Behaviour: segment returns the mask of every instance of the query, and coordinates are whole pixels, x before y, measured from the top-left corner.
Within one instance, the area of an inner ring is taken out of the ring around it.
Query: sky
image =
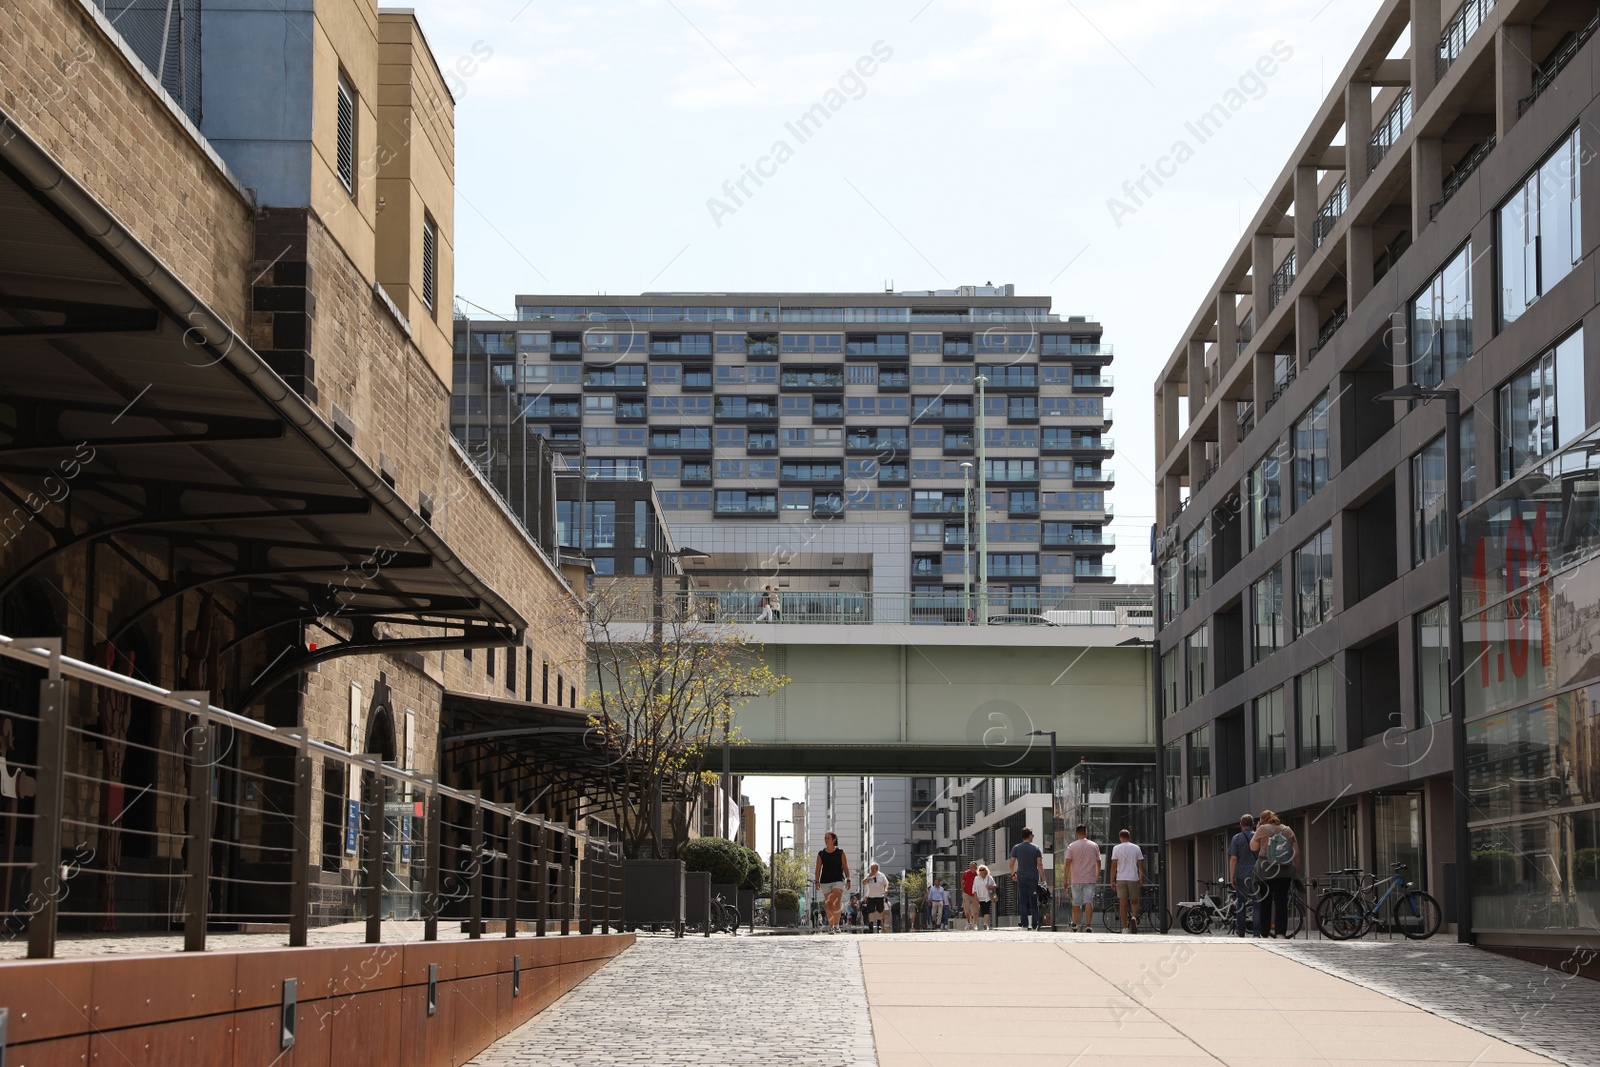
[[[530,0],[415,0],[418,17],[456,98],[456,294],[466,312],[512,314],[516,294],[636,293],[643,291],[880,291],[1014,283],[1019,294],[1050,296],[1056,313],[1096,316],[1115,350],[1113,530],[1120,581],[1150,581],[1149,532],[1153,511],[1152,382],[1375,11],[1379,0],[1003,0],[822,0],[786,8],[729,0],[628,0],[599,4]],[[1221,101],[1231,118],[1203,143],[1185,125]],[[803,129],[796,120],[820,102],[830,117]]]

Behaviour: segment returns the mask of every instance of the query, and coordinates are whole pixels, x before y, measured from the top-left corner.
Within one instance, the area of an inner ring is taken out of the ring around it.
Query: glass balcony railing
[[[773,624],[886,624],[961,625],[975,622],[980,601],[975,591],[969,601],[958,588],[941,591],[882,593],[843,590],[797,591],[779,588],[780,611]],[[1043,614],[1048,621],[1074,626],[1149,628],[1152,620],[1150,598],[1080,595],[1012,591],[995,588],[989,598],[991,616],[1014,611]],[[689,620],[706,624],[757,625],[761,610],[760,588],[748,590],[712,590],[668,591],[664,608],[668,620]],[[649,597],[627,600],[638,617],[620,620],[646,627],[652,622]],[[1112,567],[1102,567],[1103,577],[1111,577]]]

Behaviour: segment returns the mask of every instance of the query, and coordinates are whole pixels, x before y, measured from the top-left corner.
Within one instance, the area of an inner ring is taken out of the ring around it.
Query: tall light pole
[[[960,465],[963,471],[963,625],[970,625],[973,620],[971,586],[971,543],[973,506],[972,489],[972,474],[973,462],[964,460]]]
[[[1028,736],[1049,736],[1049,787],[1052,853],[1061,847],[1055,813],[1055,789],[1057,774],[1057,732],[1053,730],[1048,731],[1035,729]],[[1051,931],[1057,931],[1058,887],[1052,887]]]
[[[777,832],[776,803],[780,800],[793,802],[792,798],[783,796],[770,798],[769,803],[769,820],[771,831],[771,837],[769,841],[769,889],[775,893],[776,888],[775,875],[775,862],[778,836]]]
[[[979,610],[976,623],[981,626],[987,626],[989,609],[988,580],[989,568],[987,554],[987,487],[985,387],[988,379],[980,373],[975,377],[978,407],[976,423],[977,430],[978,524]]]
[[[1466,744],[1459,515],[1461,508],[1461,471],[1460,392],[1453,388],[1433,388],[1412,384],[1377,394],[1375,401],[1445,401],[1446,484],[1445,489],[1446,531],[1449,697],[1453,754],[1452,766],[1456,856],[1455,901],[1458,943],[1472,944],[1470,866],[1471,856]]]

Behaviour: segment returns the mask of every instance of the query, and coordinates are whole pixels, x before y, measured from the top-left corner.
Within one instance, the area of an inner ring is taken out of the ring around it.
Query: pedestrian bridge
[[[1031,735],[1034,730],[1057,732],[1058,766],[1063,769],[1083,759],[1151,759],[1154,748],[1150,627],[1107,625],[1004,627],[789,623],[736,625],[736,632],[759,646],[770,667],[791,681],[774,695],[749,702],[734,719],[741,742],[730,749],[731,770],[740,773],[835,774],[934,774],[1041,775],[1049,772],[1049,738]]]

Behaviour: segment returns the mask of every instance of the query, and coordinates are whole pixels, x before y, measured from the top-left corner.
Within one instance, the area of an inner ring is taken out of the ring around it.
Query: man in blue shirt
[[[1255,833],[1255,818],[1247,813],[1241,817],[1239,832],[1231,839],[1227,851],[1229,871],[1229,881],[1239,895],[1240,903],[1237,913],[1237,936],[1244,937],[1248,926],[1248,920],[1255,897],[1254,890],[1253,871],[1258,854],[1251,849],[1250,843]]]
[[[1044,878],[1042,851],[1032,843],[1033,833],[1031,829],[1023,828],[1021,842],[1011,850],[1009,863],[1012,876],[1017,884],[1019,915],[1019,925],[1025,929],[1039,927],[1041,919],[1040,912],[1039,887]]]

